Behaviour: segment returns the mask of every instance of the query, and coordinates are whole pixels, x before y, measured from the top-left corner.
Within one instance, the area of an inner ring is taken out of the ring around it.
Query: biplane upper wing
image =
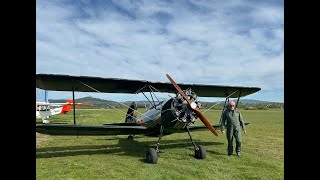
[[[172,85],[171,83],[155,82],[139,80],[135,80],[112,78],[91,77],[85,76],[72,76],[68,75],[48,74],[36,74],[36,84],[37,88],[48,90],[61,91],[69,91],[92,92],[117,93],[138,93],[136,92],[144,87],[151,86],[162,92],[176,93],[176,89]],[[232,98],[245,96],[256,92],[262,89],[261,88],[255,87],[228,86],[212,85],[190,84],[184,84],[180,83],[182,84],[178,84],[182,89],[186,89],[190,87],[198,96],[205,97],[226,97],[228,96]],[[146,92],[150,91],[149,87],[142,90]]]
[[[143,127],[145,126],[140,126],[134,123],[126,123],[126,125],[122,123],[117,124],[93,125],[88,125],[66,124],[37,124],[36,127],[36,132],[44,134],[55,135],[75,135],[73,136],[80,135],[86,135],[90,136],[92,135],[96,136],[103,135],[118,135],[147,134],[151,132],[152,130],[151,128]]]

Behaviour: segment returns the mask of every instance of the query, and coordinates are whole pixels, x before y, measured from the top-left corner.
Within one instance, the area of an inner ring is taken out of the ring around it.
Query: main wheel
[[[129,135],[128,138],[128,140],[133,140],[133,135]]]
[[[198,159],[205,159],[206,157],[206,151],[204,147],[205,146],[199,145],[198,146],[199,149],[197,150],[195,150],[195,157]]]
[[[147,151],[146,155],[146,159],[147,163],[156,164],[157,164],[158,156],[158,155],[155,149],[153,148],[149,148]]]

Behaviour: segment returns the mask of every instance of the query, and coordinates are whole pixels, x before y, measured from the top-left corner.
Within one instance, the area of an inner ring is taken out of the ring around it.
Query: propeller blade
[[[167,73],[166,75],[169,80],[180,94],[181,95],[182,95],[184,99],[188,102],[188,103],[190,106],[192,102],[191,101],[184,93],[182,90],[175,82]]]
[[[199,108],[198,108],[194,109],[194,110],[200,119],[212,133],[216,136],[218,136],[218,134],[216,130],[214,129],[206,118],[202,113]]]
[[[169,80],[173,85],[179,93],[188,103],[190,106],[196,113],[200,119],[211,132],[216,136],[218,136],[218,134],[216,130],[214,129],[206,118],[202,113],[198,107],[197,107],[195,103],[190,100],[181,89],[175,82],[167,73],[166,75]]]

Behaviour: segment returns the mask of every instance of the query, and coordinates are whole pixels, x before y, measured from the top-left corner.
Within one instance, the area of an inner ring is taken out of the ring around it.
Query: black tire
[[[147,163],[153,164],[157,164],[158,156],[158,155],[155,149],[153,148],[149,148],[147,151],[146,155],[146,159]]]
[[[133,135],[129,135],[128,138],[128,140],[133,140]]]
[[[204,147],[205,146],[199,145],[198,146],[199,149],[197,150],[195,150],[195,157],[198,159],[205,159],[206,157],[206,151]]]

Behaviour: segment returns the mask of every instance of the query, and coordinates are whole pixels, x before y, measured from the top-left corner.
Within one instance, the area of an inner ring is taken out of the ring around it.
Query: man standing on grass
[[[228,156],[232,155],[233,151],[233,137],[235,138],[236,142],[236,150],[237,156],[241,156],[241,144],[240,125],[245,135],[246,132],[245,127],[242,116],[240,112],[236,107],[235,109],[235,102],[230,100],[228,108],[224,111],[222,118],[221,125],[221,132],[224,133],[225,126],[227,127],[227,131],[226,134],[228,142]]]

